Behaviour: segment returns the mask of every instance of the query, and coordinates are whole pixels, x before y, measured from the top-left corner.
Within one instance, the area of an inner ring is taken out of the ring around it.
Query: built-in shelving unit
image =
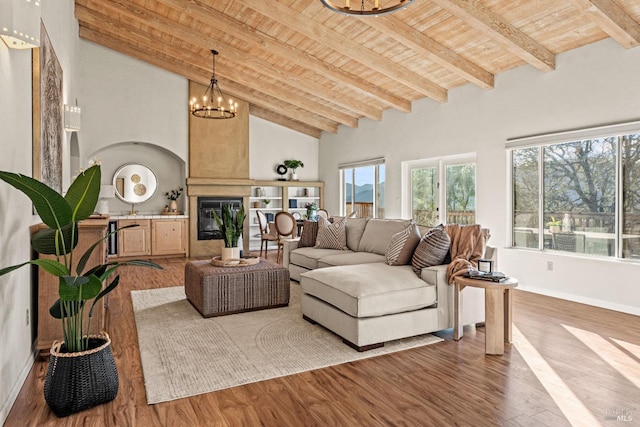
[[[315,202],[319,209],[324,207],[324,182],[316,181],[256,181],[253,187],[249,201],[250,210],[248,218],[250,226],[250,250],[259,250],[260,246],[260,231],[256,211],[261,210],[269,217],[274,216],[278,211],[298,212],[303,219],[306,212],[305,204]],[[267,199],[269,203],[264,203]]]

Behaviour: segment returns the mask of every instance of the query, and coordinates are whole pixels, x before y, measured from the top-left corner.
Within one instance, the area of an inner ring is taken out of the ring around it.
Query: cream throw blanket
[[[453,284],[454,278],[463,275],[468,272],[471,267],[477,268],[477,260],[482,258],[485,251],[486,243],[489,237],[487,229],[481,229],[480,225],[467,225],[451,224],[444,227],[451,240],[450,252],[451,256],[451,262],[448,266],[447,271],[447,279],[449,284]]]

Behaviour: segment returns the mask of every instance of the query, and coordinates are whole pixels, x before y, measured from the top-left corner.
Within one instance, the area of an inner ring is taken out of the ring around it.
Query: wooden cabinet
[[[119,228],[134,225],[139,226],[120,230],[118,238],[118,257],[122,257],[143,256],[151,254],[151,220],[145,219],[135,219],[131,220],[127,219],[118,221]]]
[[[152,234],[151,255],[165,255],[186,254],[186,219],[180,219],[168,220],[151,220],[152,230]]]
[[[62,325],[60,320],[52,317],[48,311],[58,298],[58,278],[40,268],[37,275],[38,287],[38,294],[37,349],[42,350],[49,350],[54,340],[62,340]],[[105,236],[107,231],[108,219],[88,219],[79,223],[79,230],[78,243],[73,252],[74,263],[73,268],[74,275],[76,265],[80,258],[89,247]],[[98,333],[102,330],[107,328],[106,315],[107,296],[99,301],[92,320],[91,333]],[[100,244],[95,248],[85,267],[85,271],[97,265],[107,263],[107,247],[106,240],[102,240]],[[41,229],[47,228],[44,224],[40,224],[31,229],[34,233]],[[38,255],[42,258],[56,258],[51,255]]]
[[[186,256],[187,252],[187,220],[182,218],[177,219],[169,218],[154,218],[150,219],[118,219],[118,228],[120,228],[135,224],[139,226],[133,227],[122,230],[118,233],[118,258],[142,257],[165,256]]]

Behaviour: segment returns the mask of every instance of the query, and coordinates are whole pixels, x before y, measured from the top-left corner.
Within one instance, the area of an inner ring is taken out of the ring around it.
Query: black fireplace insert
[[[213,214],[214,210],[218,216],[221,217],[222,207],[229,206],[234,217],[242,205],[243,201],[241,197],[236,198],[230,197],[198,197],[198,240],[210,240],[223,239],[223,233],[219,230]]]

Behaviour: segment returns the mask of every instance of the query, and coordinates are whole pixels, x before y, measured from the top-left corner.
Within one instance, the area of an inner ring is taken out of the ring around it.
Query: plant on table
[[[228,205],[223,205],[221,211],[222,218],[214,211],[212,211],[216,222],[220,231],[222,232],[225,246],[227,248],[234,248],[238,246],[238,240],[242,234],[245,215],[244,205],[241,205],[234,217],[231,207]]]

